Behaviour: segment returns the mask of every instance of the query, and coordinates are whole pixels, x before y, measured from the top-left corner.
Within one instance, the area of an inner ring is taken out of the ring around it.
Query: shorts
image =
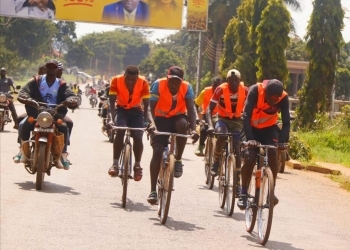
[[[170,117],[169,118],[163,117],[156,117],[154,121],[157,129],[158,131],[163,132],[177,133],[176,128],[176,122],[180,119],[185,119],[188,124],[188,120],[189,121],[187,116],[182,114],[181,115]],[[152,135],[151,138],[151,145],[155,144],[153,143],[158,143],[164,146],[164,147],[168,146],[168,140],[170,136],[168,135]]]
[[[126,109],[119,107],[117,107],[115,114],[115,122],[116,126],[124,127],[139,128],[144,128],[144,119],[143,112],[140,108],[136,108]],[[134,132],[136,131],[132,131],[130,132]]]
[[[277,125],[275,125],[265,128],[259,129],[252,127],[252,132],[255,140],[259,142],[263,145],[275,145],[279,140],[279,129]]]
[[[218,120],[215,125],[215,129],[219,127],[226,126],[228,130],[229,133],[239,132],[242,130],[243,124],[243,120],[240,118],[236,118],[230,119],[222,117],[219,117]]]

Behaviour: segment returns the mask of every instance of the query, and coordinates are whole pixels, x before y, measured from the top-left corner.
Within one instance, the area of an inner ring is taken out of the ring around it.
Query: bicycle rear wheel
[[[211,171],[210,170],[212,162],[212,160],[214,152],[215,139],[213,138],[207,140],[205,157],[204,162],[205,160],[205,166],[206,184],[207,184],[209,189],[212,189],[214,184],[214,179],[215,177],[211,175]]]
[[[230,216],[232,215],[233,211],[234,203],[232,203],[232,199],[235,199],[235,190],[232,176],[232,172],[234,176],[235,163],[235,159],[233,154],[230,154],[226,159],[227,163],[226,164],[225,180],[226,192],[226,196],[225,207],[224,209],[226,213]]]
[[[221,158],[220,162],[219,175],[219,179],[218,177],[219,183],[219,204],[220,208],[224,208],[226,201],[226,199],[228,187],[226,184],[226,172],[228,171],[227,166],[227,164],[226,155],[222,155]]]
[[[246,231],[250,233],[253,231],[255,224],[257,213],[257,206],[255,201],[255,197],[258,193],[258,189],[256,189],[256,185],[255,179],[257,167],[255,166],[253,170],[250,182],[247,193],[248,197],[247,208],[246,206],[245,213],[245,219]]]
[[[172,191],[173,187],[174,177],[174,169],[175,159],[173,154],[169,155],[169,162],[165,168],[163,173],[164,179],[164,185],[162,191],[161,204],[161,208],[160,219],[162,224],[165,224],[167,219],[170,206],[171,196]]]
[[[121,177],[122,179],[123,190],[122,197],[122,206],[124,209],[126,205],[127,191],[129,179],[129,173],[130,165],[129,167],[130,162],[130,158],[131,154],[130,149],[130,145],[126,143],[125,148],[123,154],[123,167],[122,165],[123,172]]]
[[[286,156],[286,151],[282,151],[282,150],[278,152],[278,172],[280,173],[284,173],[285,168]]]
[[[264,170],[264,173],[261,185],[260,192],[258,211],[257,217],[258,225],[258,232],[259,242],[261,245],[265,245],[269,237],[272,224],[273,213],[274,203],[274,181],[272,172],[270,168],[266,167]]]

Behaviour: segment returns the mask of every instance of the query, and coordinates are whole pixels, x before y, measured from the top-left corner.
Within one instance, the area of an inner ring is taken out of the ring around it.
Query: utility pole
[[[198,53],[197,70],[197,74],[196,91],[196,96],[198,96],[199,92],[199,87],[201,83],[201,75],[202,69],[203,51],[203,42],[202,33],[204,33],[200,31],[199,34],[199,46]]]

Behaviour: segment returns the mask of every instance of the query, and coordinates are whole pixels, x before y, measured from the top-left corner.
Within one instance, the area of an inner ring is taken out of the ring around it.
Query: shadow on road
[[[39,190],[38,192],[49,193],[58,193],[76,195],[80,195],[81,193],[72,190],[74,190],[74,189],[70,187],[65,186],[54,183],[49,182],[45,181],[43,186],[43,190]],[[35,187],[35,183],[34,182],[26,181],[27,182],[17,183],[16,183],[21,189],[31,191],[37,191]]]
[[[126,206],[127,207],[123,208],[125,211],[130,212],[142,212],[151,211],[151,207],[149,205],[145,205],[144,203],[137,202],[135,203],[129,199],[127,199]],[[109,203],[115,208],[122,208],[122,203],[114,202],[116,203]]]
[[[237,221],[245,221],[245,217],[243,213],[233,213],[232,217],[227,215],[227,213],[221,210],[217,210],[213,212],[218,213],[213,215],[215,216],[213,217],[227,218],[231,219],[232,218]]]
[[[157,218],[149,218],[150,220],[157,221],[154,225],[163,226],[171,230],[176,231],[190,231],[201,230],[205,230],[205,228],[199,227],[198,227],[194,224],[181,221],[176,221],[174,220],[170,217],[168,217],[168,218],[165,225],[163,225],[161,224],[159,219]]]
[[[249,244],[250,246],[254,246],[254,247],[267,249],[276,250],[282,249],[285,250],[303,250],[303,248],[298,248],[294,247],[289,243],[274,241],[268,241],[265,246],[263,246],[257,243],[257,234],[254,232],[250,235],[244,235],[240,236],[243,237],[252,242],[254,242],[257,244],[251,245],[253,244]]]

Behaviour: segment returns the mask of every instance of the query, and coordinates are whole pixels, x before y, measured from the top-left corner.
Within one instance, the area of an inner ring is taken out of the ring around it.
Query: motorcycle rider
[[[44,102],[54,104],[59,104],[65,101],[69,102],[71,107],[75,109],[77,102],[76,97],[72,91],[64,81],[56,77],[58,68],[58,63],[54,59],[46,63],[46,67],[47,71],[46,75],[38,76],[31,79],[19,92],[19,100],[24,103],[28,116],[36,118],[38,114],[38,110],[28,105],[28,100],[32,99],[38,102]],[[22,144],[22,156],[19,162],[25,163],[28,161],[29,155],[24,155],[25,152],[29,152],[29,143],[22,143],[30,139],[30,133],[34,128],[34,124],[28,122],[26,119],[23,124],[21,136]],[[54,163],[56,167],[61,169],[63,168],[67,170],[69,169],[69,163],[63,162],[59,157],[54,159]],[[68,130],[65,122],[61,126],[57,126],[58,131],[64,134],[65,138],[69,138],[68,137]],[[58,110],[58,116],[64,120],[64,118],[67,112],[67,108],[65,107]],[[67,152],[68,139],[66,139],[62,154]]]
[[[7,93],[10,91],[10,87],[12,87],[14,92],[15,92],[15,86],[13,81],[12,78],[10,78],[6,77],[6,70],[3,66],[0,70],[0,92]],[[18,129],[17,117],[17,113],[14,105],[12,99],[8,98],[8,106],[11,112],[12,117],[15,123],[13,128],[16,129]],[[7,116],[7,122],[11,122],[11,121]]]

